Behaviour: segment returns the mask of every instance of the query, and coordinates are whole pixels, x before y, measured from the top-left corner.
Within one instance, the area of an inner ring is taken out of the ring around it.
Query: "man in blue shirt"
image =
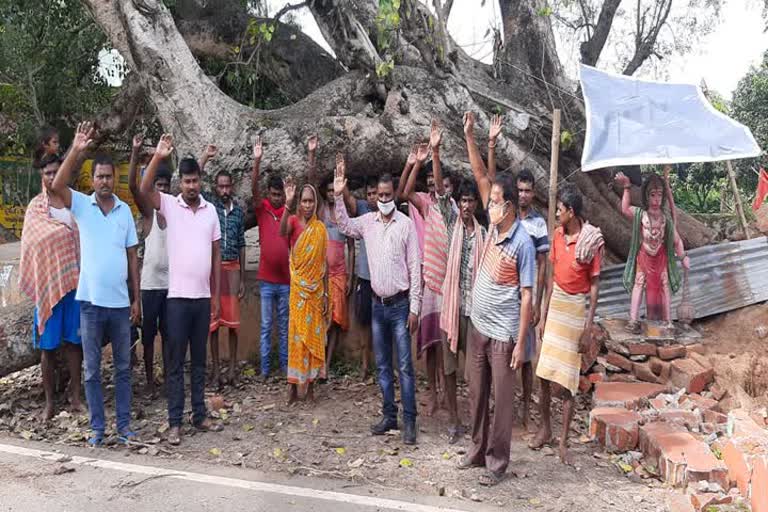
[[[93,447],[103,444],[105,426],[104,401],[101,379],[102,340],[106,337],[111,341],[115,376],[115,405],[118,438],[123,444],[135,439],[137,435],[130,429],[131,407],[131,381],[130,338],[131,323],[137,324],[140,317],[138,260],[137,253],[138,239],[130,208],[113,193],[116,180],[115,167],[110,157],[104,155],[94,158],[92,170],[93,194],[89,196],[71,189],[68,185],[82,155],[91,144],[94,130],[89,123],[80,123],[71,149],[53,181],[52,193],[61,198],[76,219],[80,233],[81,268],[76,298],[81,304],[81,334],[84,357],[86,398],[88,403],[92,433],[89,443]],[[131,285],[134,302],[129,302],[128,281]]]

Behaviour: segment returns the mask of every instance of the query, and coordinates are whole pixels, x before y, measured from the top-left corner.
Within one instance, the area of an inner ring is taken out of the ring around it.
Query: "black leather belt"
[[[391,305],[403,299],[407,299],[409,296],[409,290],[404,290],[406,291],[401,291],[389,297],[384,298],[380,297],[374,292],[372,292],[372,297],[374,302],[387,306]]]

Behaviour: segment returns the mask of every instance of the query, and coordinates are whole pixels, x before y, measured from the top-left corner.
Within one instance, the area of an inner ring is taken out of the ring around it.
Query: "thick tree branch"
[[[657,0],[654,6],[650,22],[648,20],[649,9],[641,11],[640,1],[638,0],[638,6],[636,22],[635,47],[635,52],[624,68],[623,74],[629,76],[634,74],[642,65],[647,59],[653,55],[658,55],[655,51],[656,44],[660,31],[667,22],[671,10],[672,0]]]
[[[615,16],[621,0],[604,0],[598,18],[597,23],[592,31],[589,30],[589,25],[587,25],[588,40],[580,44],[581,63],[593,66],[595,66],[604,48],[612,27]]]

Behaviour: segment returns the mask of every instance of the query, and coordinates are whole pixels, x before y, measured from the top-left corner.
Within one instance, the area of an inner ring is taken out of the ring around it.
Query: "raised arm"
[[[140,183],[138,169],[140,152],[143,142],[143,138],[139,133],[132,138],[132,148],[129,166],[129,188],[135,203],[138,207],[141,214],[145,219],[150,219],[153,213],[152,208],[143,197],[140,190]]]
[[[350,216],[355,217],[357,214],[357,204],[356,200],[352,195],[346,185],[343,192],[343,200]],[[346,170],[345,160],[343,153],[337,151],[336,158],[336,169],[342,164]]]
[[[494,115],[491,119],[491,123],[489,131],[488,156],[488,178],[493,182],[496,178],[496,159],[495,150],[498,137],[501,133],[502,127],[502,118],[498,115]]]
[[[444,185],[439,152],[442,138],[442,131],[437,120],[433,119],[431,124],[430,137],[430,146],[432,150],[432,164],[436,195],[441,196],[445,195],[445,189]]]
[[[286,202],[280,224],[280,235],[287,238],[290,238],[293,228],[289,221],[289,219],[295,209],[295,201],[294,201],[296,189],[296,185],[292,177],[288,177],[285,181]]]
[[[254,206],[254,210],[260,206],[260,187],[259,183],[260,175],[260,163],[263,153],[261,140],[260,136],[256,136],[253,145],[253,157],[252,174],[251,178],[252,182],[252,201]]]
[[[62,199],[64,206],[71,209],[72,203],[72,192],[69,186],[75,171],[79,168],[81,156],[92,143],[95,132],[93,125],[89,122],[84,122],[79,124],[71,147],[64,161],[61,165],[52,183],[52,193]]]
[[[198,163],[202,174],[205,169],[205,167],[209,160],[213,159],[217,154],[218,150],[217,146],[211,144],[207,144],[202,154]]]
[[[417,145],[414,145],[409,153],[398,183],[398,187],[396,191],[395,198],[399,201],[403,201],[407,200],[407,196],[405,193],[406,185],[413,167],[416,162]]]
[[[140,186],[140,192],[142,196],[149,205],[156,210],[160,210],[161,204],[161,194],[154,187],[155,176],[160,162],[171,154],[174,148],[172,135],[168,134],[163,134],[158,142],[156,150],[146,170]]]
[[[415,188],[418,175],[429,152],[429,144],[419,144],[417,147],[416,160],[410,172],[404,192],[404,195],[408,201],[414,205],[422,216],[422,217],[426,218],[428,211],[428,205],[422,199],[420,195],[416,193]]]
[[[346,171],[344,159],[337,159],[337,164],[334,176],[334,194],[336,199],[334,205],[338,229],[346,236],[356,238],[361,238],[363,234],[363,229],[362,218],[350,219],[346,206],[342,198],[343,193],[347,186]]]
[[[464,115],[464,130],[470,162],[473,174],[479,190],[483,207],[487,208],[488,203],[490,196],[492,182],[488,175],[488,171],[482,159],[474,137],[474,112],[466,112]]]
[[[631,184],[629,178],[620,171],[615,177],[615,181],[623,190],[621,206],[621,213],[630,220],[634,217],[634,212],[631,205],[631,195],[630,190]]]
[[[318,146],[318,139],[317,135],[311,135],[307,140],[308,162],[307,178],[310,184],[316,187],[319,191],[320,181],[317,171],[316,154]]]

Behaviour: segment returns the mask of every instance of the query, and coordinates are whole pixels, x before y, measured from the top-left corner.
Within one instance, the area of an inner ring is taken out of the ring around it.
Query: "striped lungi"
[[[586,302],[585,294],[568,294],[555,284],[551,297],[542,340],[542,345],[536,373],[538,377],[559,384],[575,395],[578,387],[580,373],[581,357],[579,353],[579,341],[584,329]]]

